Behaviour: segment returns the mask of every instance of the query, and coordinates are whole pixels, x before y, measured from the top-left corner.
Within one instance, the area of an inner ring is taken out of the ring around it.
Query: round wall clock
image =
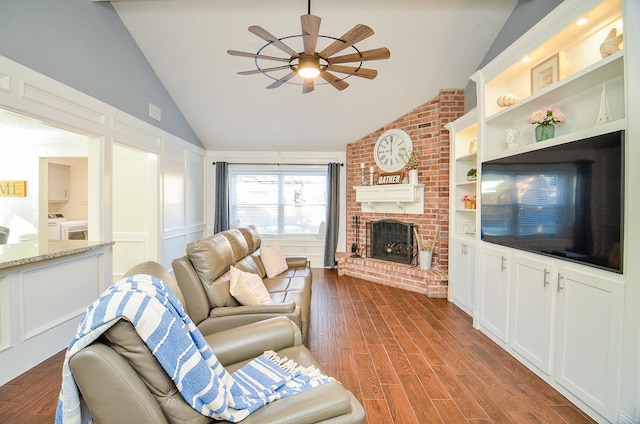
[[[374,159],[379,168],[386,172],[394,172],[399,170],[406,166],[412,151],[412,142],[410,136],[405,132],[399,129],[392,129],[383,133],[378,139],[374,148]]]

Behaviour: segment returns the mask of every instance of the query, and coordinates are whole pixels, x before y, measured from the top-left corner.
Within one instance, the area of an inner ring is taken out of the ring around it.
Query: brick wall
[[[346,253],[338,256],[338,274],[354,276],[375,282],[425,294],[430,297],[447,297],[448,249],[449,161],[449,131],[443,126],[464,114],[464,89],[446,89],[440,91],[439,95],[393,122],[357,141],[349,144],[347,148],[347,224]],[[375,164],[373,157],[373,148],[378,138],[383,132],[393,128],[401,129],[408,133],[412,140],[414,148],[419,149],[422,154],[421,162],[418,168],[418,182],[424,185],[424,211],[423,215],[415,214],[363,213],[355,198],[354,186],[360,185],[360,164],[364,162],[366,171],[373,165],[377,176],[380,171]],[[354,215],[361,216],[359,240],[362,248],[366,239],[366,222],[382,219],[394,219],[415,224],[422,239],[433,239],[439,227],[439,234],[433,256],[432,270],[423,270],[418,267],[380,260],[367,258],[363,250],[361,258],[351,258],[351,246],[355,241],[355,229],[351,222]]]

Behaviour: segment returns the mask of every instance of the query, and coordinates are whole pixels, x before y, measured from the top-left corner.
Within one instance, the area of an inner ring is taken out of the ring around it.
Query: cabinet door
[[[453,239],[452,250],[450,260],[451,275],[449,283],[449,289],[451,292],[451,300],[468,314],[473,315],[475,308],[475,244],[469,241],[460,239]]]
[[[479,300],[479,325],[494,335],[504,342],[508,342],[509,283],[510,275],[508,264],[510,260],[508,251],[500,249],[483,247],[481,252],[480,259],[481,262]]]
[[[553,318],[552,296],[554,288],[551,283],[556,271],[550,261],[542,261],[519,255],[514,255],[513,262],[512,300],[511,331],[511,344],[514,350],[520,354],[545,373],[550,376],[551,368],[550,364],[551,340],[551,325]]]
[[[69,201],[69,196],[70,169],[69,166],[57,164],[48,164],[48,202],[54,202]]]
[[[572,269],[560,268],[558,274],[558,327],[555,377],[558,382],[599,413],[613,422],[616,420],[616,404],[618,380],[618,369],[620,360],[623,302],[623,284]]]

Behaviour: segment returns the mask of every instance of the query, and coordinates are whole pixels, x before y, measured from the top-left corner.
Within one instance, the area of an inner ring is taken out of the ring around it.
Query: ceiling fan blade
[[[298,74],[295,72],[291,72],[273,83],[266,87],[268,89],[276,88],[280,86],[293,77]]]
[[[238,51],[232,50],[227,50],[227,53],[234,56],[247,57],[267,60],[271,60],[285,62],[289,62],[291,58],[282,58],[273,56],[263,55],[252,53]]]
[[[364,68],[354,67],[348,66],[334,65],[330,64],[327,69],[332,71],[351,75],[369,79],[374,79],[378,74],[377,70]]]
[[[327,71],[322,71],[319,76],[323,78],[325,80],[335,88],[339,90],[343,90],[349,86],[349,84]]]
[[[309,15],[301,15],[301,25],[303,37],[304,49],[304,53],[310,55],[314,55],[318,37],[321,20],[321,18],[313,15],[307,14]]]
[[[371,50],[363,51],[359,53],[355,53],[329,58],[326,60],[331,64],[353,62],[375,60],[389,59],[390,55],[390,51],[385,47]]]
[[[290,69],[290,65],[285,65],[283,66],[267,68],[264,68],[246,71],[238,72],[239,75],[251,75],[266,72],[281,70],[286,69]]]
[[[324,49],[323,51],[319,53],[320,56],[326,58],[331,56],[373,35],[374,31],[366,25],[358,24],[346,33],[339,39],[335,41]]]
[[[311,92],[314,90],[314,80],[310,78],[306,79],[304,79],[303,88],[302,92],[303,94]]]
[[[258,26],[250,26],[249,31],[266,41],[270,42],[276,47],[293,57],[297,57],[298,53],[296,52],[277,38],[262,28]]]

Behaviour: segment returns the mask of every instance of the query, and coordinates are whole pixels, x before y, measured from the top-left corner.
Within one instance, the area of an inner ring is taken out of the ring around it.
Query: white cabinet
[[[551,261],[539,259],[521,254],[514,254],[513,259],[512,296],[511,302],[512,306],[511,320],[511,345],[515,351],[521,355],[547,375],[551,374],[551,332],[554,314],[553,307],[553,293],[555,289],[555,267]]]
[[[51,163],[48,166],[48,202],[65,202],[69,200],[70,166]]]
[[[624,293],[624,286],[618,281],[568,266],[560,268],[557,277],[558,308],[556,366],[555,377],[556,381],[600,414],[612,422],[616,421],[616,403],[620,358]]]
[[[510,270],[509,266],[510,260],[510,252],[506,249],[483,246],[480,251],[479,289],[478,320],[479,326],[503,342],[508,342],[508,323],[509,301]]]
[[[450,251],[449,263],[456,266],[449,266],[449,287],[448,296],[450,300],[470,315],[473,315],[475,308],[475,291],[476,287],[475,282],[476,275],[475,264],[475,241],[467,239],[453,238]]]
[[[566,389],[574,401],[579,400],[609,422],[616,422],[616,407],[623,331],[624,284],[621,277],[596,269],[534,254],[508,249],[489,247],[483,244],[480,249],[479,328],[499,343],[545,380],[558,388]]]

